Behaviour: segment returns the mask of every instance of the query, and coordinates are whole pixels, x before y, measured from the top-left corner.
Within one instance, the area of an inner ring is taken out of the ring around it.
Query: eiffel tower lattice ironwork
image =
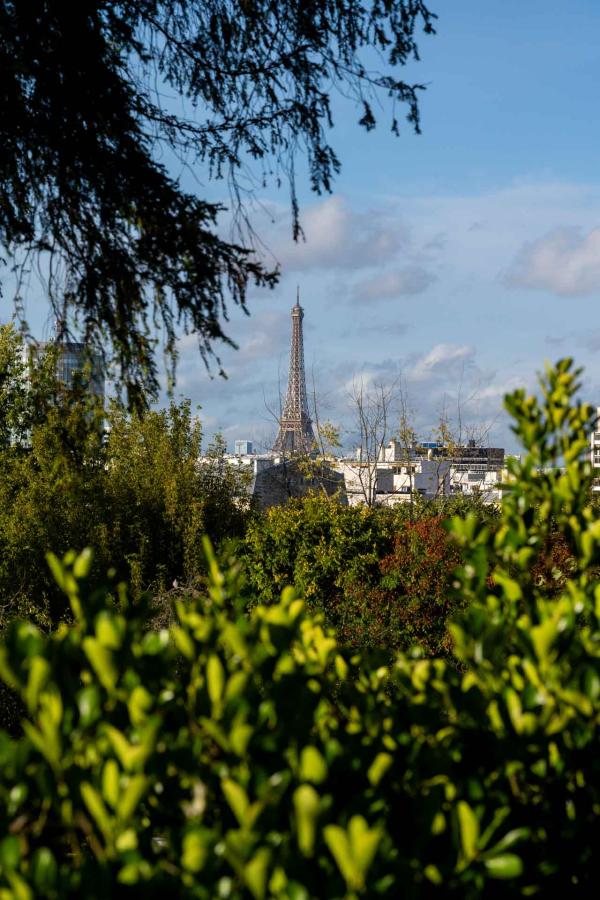
[[[308,408],[304,362],[303,333],[303,323],[304,312],[299,302],[299,290],[295,306],[291,309],[292,325],[292,333],[289,372],[286,400],[279,426],[279,431],[273,450],[277,452],[307,453],[313,449],[315,440]]]

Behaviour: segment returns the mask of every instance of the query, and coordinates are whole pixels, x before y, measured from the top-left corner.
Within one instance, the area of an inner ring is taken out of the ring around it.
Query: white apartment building
[[[412,496],[421,496],[427,499],[458,494],[468,496],[478,495],[487,503],[500,503],[502,494],[499,484],[503,481],[504,461],[504,450],[500,448],[483,448],[475,446],[474,442],[450,449],[437,442],[425,442],[408,447],[393,438],[381,451],[377,460],[366,460],[359,450],[355,459],[341,459],[335,468],[344,475],[349,504],[382,503],[388,505],[409,501]]]
[[[335,469],[343,475],[349,505],[371,504],[375,503],[388,505],[409,502],[412,496],[421,496],[430,499],[449,492],[449,465],[446,460],[414,459],[401,462],[382,459],[377,462],[367,462],[355,459],[342,459],[335,463]]]

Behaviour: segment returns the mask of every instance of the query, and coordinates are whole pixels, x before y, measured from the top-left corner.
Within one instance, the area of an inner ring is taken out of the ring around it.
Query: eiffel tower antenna
[[[303,335],[303,323],[304,312],[299,300],[300,293],[298,285],[296,303],[291,311],[292,327],[289,373],[286,400],[279,426],[279,431],[273,450],[277,452],[297,452],[306,453],[312,451],[315,440],[308,408],[304,362]]]

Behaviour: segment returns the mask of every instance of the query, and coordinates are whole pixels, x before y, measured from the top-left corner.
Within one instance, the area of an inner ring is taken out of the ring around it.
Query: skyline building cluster
[[[305,477],[297,462],[300,457],[316,457],[317,444],[308,404],[304,358],[303,310],[298,289],[295,303],[291,310],[291,335],[288,382],[276,439],[270,451],[258,454],[250,440],[236,440],[234,454],[226,457],[234,464],[251,466],[254,474],[251,491],[263,494],[263,506],[284,502],[291,496],[300,496],[317,485],[327,483],[327,493],[344,492],[344,502],[394,505],[418,495],[429,499],[442,495],[478,495],[486,502],[498,502],[502,496],[501,484],[505,479],[505,452],[503,448],[482,446],[471,440],[464,445],[446,445],[441,441],[413,441],[409,447],[396,438],[387,439],[371,458],[366,458],[360,448],[353,457],[332,458],[325,464],[330,470],[330,477]],[[97,397],[103,398],[105,393],[105,377],[102,357],[82,342],[68,340],[66,332],[59,320],[53,340],[34,344],[23,349],[29,355],[50,346],[58,348],[56,376],[68,388],[73,387],[78,376],[84,376],[87,389]],[[594,468],[600,471],[600,423],[590,436],[590,458]],[[600,477],[592,490],[600,492]]]
[[[427,498],[457,494],[468,495],[479,494],[488,502],[497,502],[501,497],[500,483],[503,475],[505,454],[503,448],[480,447],[470,440],[466,446],[448,446],[440,442],[420,442],[413,440],[408,447],[393,437],[390,442],[383,434],[371,453],[364,453],[361,447],[352,458],[332,458],[324,463],[329,472],[329,478],[322,470],[316,482],[330,492],[343,490],[344,502],[391,505],[408,501],[417,495]],[[308,405],[304,362],[303,309],[300,304],[298,288],[295,305],[291,309],[292,322],[288,381],[285,402],[278,425],[278,433],[271,452],[256,454],[251,441],[236,440],[232,464],[251,466],[254,475],[252,491],[256,494],[263,491],[262,506],[285,502],[288,497],[301,495],[315,486],[314,472],[305,477],[297,463],[300,457],[316,457],[317,444]]]

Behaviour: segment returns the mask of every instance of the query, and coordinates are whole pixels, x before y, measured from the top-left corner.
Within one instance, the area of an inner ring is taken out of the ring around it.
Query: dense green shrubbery
[[[461,558],[458,547],[442,526],[442,515],[474,513],[492,525],[497,518],[497,511],[476,501],[446,499],[430,502],[419,501],[415,508],[403,503],[393,508],[360,506],[348,507],[325,495],[315,495],[272,508],[250,522],[240,550],[251,589],[262,602],[275,602],[284,586],[293,583],[312,609],[324,613],[326,623],[336,629],[339,639],[352,646],[380,647],[391,650],[404,649],[418,641],[431,653],[439,652],[448,642],[446,620],[457,607],[457,598],[451,589],[453,573]]]
[[[208,593],[177,604],[177,623],[168,631],[148,633],[140,605],[130,606],[124,586],[93,591],[88,584],[89,554],[51,562],[56,578],[69,598],[76,621],[46,637],[26,622],[10,625],[0,655],[3,678],[19,690],[29,711],[21,740],[0,739],[0,897],[163,896],[253,898],[457,897],[588,896],[597,890],[596,848],[600,834],[600,584],[590,573],[600,558],[600,526],[589,504],[590,466],[584,459],[591,407],[571,405],[577,375],[563,362],[544,380],[542,404],[518,391],[507,402],[528,452],[523,462],[511,464],[514,483],[494,532],[474,515],[452,520],[452,532],[465,557],[457,576],[457,593],[468,606],[453,625],[454,661],[402,655],[386,666],[371,653],[347,654],[289,589],[273,605],[257,605],[248,616],[238,602],[237,569],[221,574],[213,561]],[[550,592],[535,572],[536,559],[545,551],[552,520],[575,562],[562,590]],[[564,458],[566,471],[545,469]]]
[[[383,508],[341,506],[335,497],[316,494],[302,499],[291,499],[285,506],[273,507],[250,523],[241,550],[249,582],[255,594],[265,602],[277,602],[284,586],[294,584],[307,602],[314,607],[323,609],[326,604],[345,594],[347,587],[359,581],[370,583],[378,576],[380,560],[391,550],[395,531],[400,517],[397,512]]]

